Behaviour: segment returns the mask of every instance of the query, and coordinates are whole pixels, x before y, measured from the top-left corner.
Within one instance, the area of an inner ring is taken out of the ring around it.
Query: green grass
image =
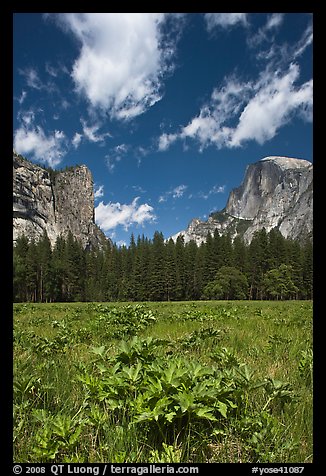
[[[166,303],[88,303],[14,304],[14,459],[18,462],[268,462],[300,463],[312,461],[312,301],[307,301],[202,301]]]

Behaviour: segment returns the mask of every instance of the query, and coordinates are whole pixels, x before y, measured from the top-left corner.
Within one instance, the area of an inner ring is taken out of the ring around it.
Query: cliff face
[[[94,222],[94,201],[93,182],[91,173],[86,166],[79,166],[67,171],[55,172],[51,174],[44,169],[15,154],[13,154],[13,241],[23,234],[30,238],[39,239],[45,229],[53,246],[58,236],[66,236],[69,230],[85,247],[103,246],[108,241],[103,233]]]
[[[242,236],[246,242],[250,242],[255,232],[264,228],[267,232],[276,227],[284,237],[299,240],[312,235],[313,229],[313,164],[305,160],[283,157],[272,156],[263,159],[248,166],[243,183],[237,188],[231,191],[226,207],[221,211],[212,214],[206,222],[194,219],[185,231],[180,232],[172,238],[175,238],[182,233],[186,242],[193,239],[198,243],[204,241],[208,233],[214,233],[216,228],[221,234],[230,233],[233,238],[238,235]]]

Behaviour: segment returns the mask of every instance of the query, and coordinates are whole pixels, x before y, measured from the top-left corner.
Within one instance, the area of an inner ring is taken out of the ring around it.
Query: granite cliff
[[[78,166],[62,171],[49,171],[30,162],[14,152],[13,157],[13,241],[23,234],[30,239],[39,239],[45,229],[53,246],[58,236],[66,236],[69,231],[86,247],[90,248],[98,246],[103,247],[108,241],[103,233],[95,223],[94,218],[94,201],[93,180],[90,170],[84,165]]]
[[[312,236],[313,230],[313,166],[311,162],[300,159],[276,156],[270,156],[248,166],[242,184],[237,188],[231,191],[225,208],[210,215],[207,221],[202,221],[198,219],[193,219],[186,230],[180,232],[173,236],[174,241],[181,234],[186,242],[194,239],[198,244],[205,241],[208,233],[213,234],[216,229],[222,234],[230,233],[232,238],[242,236],[246,242],[250,242],[255,232],[264,228],[268,232],[273,228],[277,228],[284,237],[299,240]]]

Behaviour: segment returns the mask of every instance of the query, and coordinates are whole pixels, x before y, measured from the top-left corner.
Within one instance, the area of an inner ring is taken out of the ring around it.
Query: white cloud
[[[198,141],[201,150],[210,145],[220,148],[225,147],[241,147],[246,141],[253,140],[261,144],[274,137],[280,128],[289,122],[296,115],[307,121],[312,121],[313,84],[311,80],[297,86],[296,82],[299,78],[299,65],[291,64],[287,71],[283,72],[267,68],[256,81],[242,82],[234,78],[226,78],[223,88],[216,88],[212,93],[210,103],[202,107],[198,115],[191,120],[186,126],[182,127],[178,134],[171,134],[171,141],[168,134],[162,134],[165,146],[165,151],[177,138],[183,140],[190,138]]]
[[[282,75],[276,74],[271,78],[267,71],[254,86],[255,94],[246,105],[241,113],[237,127],[232,132],[229,143],[230,147],[237,146],[241,146],[246,140],[254,140],[261,144],[274,137],[279,129],[291,120],[294,113],[298,113],[311,122],[312,118],[313,84],[311,80],[296,88],[294,85],[299,76],[299,65],[291,64],[288,72]]]
[[[270,30],[276,28],[277,28],[283,23],[284,15],[285,14],[279,13],[273,13],[268,17],[267,22],[265,28],[266,30]]]
[[[237,24],[243,24],[243,26],[247,26],[247,13],[205,13],[204,17],[206,22],[207,30],[210,31],[217,27],[228,28]]]
[[[30,109],[28,110],[20,110],[17,115],[18,120],[26,127],[29,127],[35,120],[35,116],[37,111],[32,110],[34,109]]]
[[[22,126],[21,128],[17,129],[14,135],[14,147],[17,152],[21,154],[29,154],[35,159],[52,167],[58,166],[66,152],[65,146],[66,142],[65,134],[61,131],[56,130],[53,132],[47,135],[40,126]]]
[[[21,106],[22,105],[27,95],[27,92],[24,90],[22,90],[21,96],[19,98],[15,98],[18,102]]]
[[[215,185],[207,192],[202,192],[202,191],[197,194],[198,197],[206,200],[212,195],[218,194],[220,193],[224,193],[225,191],[226,186],[225,185],[219,186],[220,185]],[[189,197],[190,198],[194,197],[193,196]]]
[[[107,132],[107,133],[98,134],[98,130],[100,129],[101,125],[99,124],[95,124],[91,126],[88,126],[85,121],[82,118],[81,121],[82,124],[84,137],[89,141],[92,142],[104,142],[106,137],[111,137],[111,134]]]
[[[35,68],[30,67],[23,69],[19,69],[19,73],[24,76],[28,86],[32,88],[40,90],[40,89],[44,88],[44,86],[40,79],[36,70]]]
[[[104,194],[104,185],[100,185],[99,187],[94,190],[94,198],[96,199],[101,198]]]
[[[82,138],[82,134],[76,132],[72,140],[72,144],[76,150],[78,148],[81,142]]]
[[[115,169],[116,163],[121,161],[121,157],[120,156],[116,156],[114,157],[108,154],[108,155],[105,156],[105,162],[108,169],[110,173],[113,173],[114,169]]]
[[[173,199],[181,198],[184,194],[186,190],[188,187],[187,185],[181,184],[173,189],[164,193],[164,194],[160,196],[158,200],[160,204],[161,203],[167,201],[168,198],[172,196]]]
[[[139,197],[136,197],[131,204],[120,204],[119,202],[115,203],[110,202],[105,204],[101,201],[95,209],[95,220],[96,222],[104,232],[111,230],[120,225],[126,230],[133,224],[142,225],[146,222],[150,222],[155,220],[154,208],[147,203],[139,205],[138,204]]]
[[[127,242],[124,240],[119,240],[115,243],[119,248],[123,247],[127,247]]]
[[[184,193],[187,188],[187,186],[182,184],[173,189],[172,193],[172,197],[174,198],[178,198],[182,197]]]
[[[137,116],[161,99],[161,85],[163,77],[170,67],[169,62],[173,54],[173,47],[171,41],[167,44],[163,35],[161,27],[166,17],[163,13],[68,13],[57,14],[56,18],[61,25],[74,34],[80,45],[79,56],[74,63],[71,75],[77,91],[87,99],[94,110],[101,110],[109,113],[111,117],[124,120]]]
[[[176,134],[169,134],[163,133],[159,138],[158,145],[158,149],[159,151],[163,151],[167,150],[170,146],[178,137],[178,135]]]
[[[295,46],[295,49],[292,54],[292,57],[295,58],[303,54],[307,47],[312,44],[313,40],[313,31],[312,24],[309,24],[306,29],[302,37],[299,41]]]
[[[110,150],[110,153],[105,156],[106,162],[106,164],[108,168],[110,173],[113,173],[114,169],[115,169],[116,163],[120,162],[129,150],[129,146],[128,145],[123,143],[118,145],[114,147]]]
[[[277,30],[283,22],[284,14],[277,13],[273,13],[267,17],[266,23],[255,33],[247,39],[247,43],[249,47],[253,48],[257,48],[259,46],[264,42],[268,42],[273,44],[272,48],[274,48],[274,38],[273,31]],[[258,56],[260,59],[264,58],[264,53],[260,52],[259,51]]]

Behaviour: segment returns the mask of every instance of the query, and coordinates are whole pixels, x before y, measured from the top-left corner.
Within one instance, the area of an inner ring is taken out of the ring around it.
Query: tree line
[[[229,235],[220,236],[217,230],[213,235],[208,235],[206,241],[198,246],[193,240],[187,243],[179,236],[175,243],[172,239],[166,240],[161,232],[155,232],[152,239],[143,236],[131,237],[129,246],[119,247],[110,243],[106,248],[87,250],[69,232],[66,238],[59,237],[52,250],[46,231],[39,241],[30,241],[24,236],[17,239],[13,254],[14,275],[13,292],[15,302],[115,301],[159,301],[213,299],[313,299],[313,246],[310,239],[302,243],[284,238],[275,228],[268,233],[263,229],[255,234],[250,244],[246,244],[239,236],[232,241]]]

